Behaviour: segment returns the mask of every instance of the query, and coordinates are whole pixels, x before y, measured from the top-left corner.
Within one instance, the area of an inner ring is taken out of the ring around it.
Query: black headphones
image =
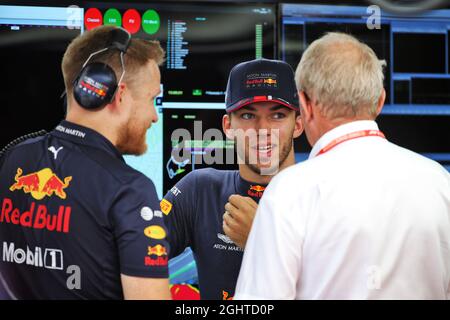
[[[114,97],[118,87],[123,79],[125,72],[125,66],[123,57],[129,47],[131,36],[129,32],[122,28],[117,28],[111,31],[111,36],[110,40],[105,48],[91,54],[84,63],[82,69],[73,84],[73,91],[74,97],[78,104],[84,108],[90,110],[101,108],[112,101]],[[122,70],[123,71],[118,82],[114,70],[107,64],[98,62],[88,63],[94,56],[102,53],[108,50],[115,50],[119,50]]]

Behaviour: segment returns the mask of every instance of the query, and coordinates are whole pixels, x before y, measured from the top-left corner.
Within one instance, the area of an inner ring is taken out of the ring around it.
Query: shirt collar
[[[121,160],[124,161],[122,154],[118,151],[116,147],[105,137],[96,131],[92,129],[64,120],[50,133],[53,135],[62,139],[69,140],[76,144],[88,145],[100,149]]]
[[[319,152],[330,143],[334,140],[347,134],[362,130],[379,130],[378,126],[375,121],[367,120],[360,120],[341,125],[327,132],[316,142],[309,155],[309,159],[316,157]]]

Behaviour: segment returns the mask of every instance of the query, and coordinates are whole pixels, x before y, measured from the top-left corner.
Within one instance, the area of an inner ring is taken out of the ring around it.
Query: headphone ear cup
[[[100,108],[111,102],[114,96],[117,86],[117,79],[114,70],[109,66],[103,63],[96,62],[86,65],[81,71],[78,77],[75,81],[73,90],[75,99],[79,105],[86,109],[91,110]]]

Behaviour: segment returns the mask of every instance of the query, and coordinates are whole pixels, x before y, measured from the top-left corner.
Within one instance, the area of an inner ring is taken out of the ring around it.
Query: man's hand
[[[231,195],[229,198],[229,202],[225,206],[225,213],[223,217],[223,228],[226,235],[237,245],[241,248],[244,249],[256,212],[258,205],[254,200],[249,197],[245,197],[238,195]]]

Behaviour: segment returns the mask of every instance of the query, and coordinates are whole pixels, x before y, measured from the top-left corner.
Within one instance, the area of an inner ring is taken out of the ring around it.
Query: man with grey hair
[[[380,62],[370,48],[351,36],[339,33],[329,33],[309,46],[298,65],[296,79],[301,105],[301,115],[308,140],[313,147],[309,160],[286,169],[272,180],[261,200],[247,244],[237,286],[235,299],[450,299],[450,175],[439,164],[389,142],[374,121],[384,105],[383,72],[384,62]]]

